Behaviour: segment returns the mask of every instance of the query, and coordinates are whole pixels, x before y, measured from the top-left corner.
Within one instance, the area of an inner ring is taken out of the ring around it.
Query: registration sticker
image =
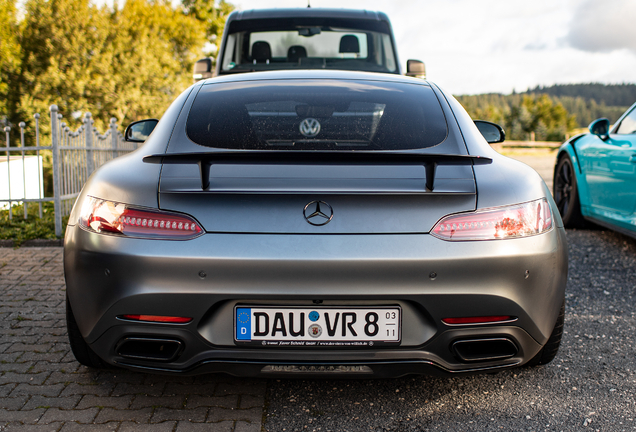
[[[315,308],[295,307],[288,307],[236,306],[235,311],[235,342],[240,345],[249,345],[291,347],[369,347],[387,345],[399,345],[401,338],[401,310],[400,306],[364,307],[319,307]]]

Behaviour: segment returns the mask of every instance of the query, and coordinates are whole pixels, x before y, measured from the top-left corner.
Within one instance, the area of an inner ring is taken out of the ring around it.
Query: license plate
[[[237,344],[244,345],[274,346],[281,347],[368,347],[399,344],[401,339],[401,307],[319,307],[315,308],[297,307],[289,307],[235,306],[235,330],[234,339]]]

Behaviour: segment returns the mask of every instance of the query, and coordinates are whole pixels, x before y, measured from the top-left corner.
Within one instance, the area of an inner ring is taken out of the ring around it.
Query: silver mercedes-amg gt
[[[555,357],[562,335],[568,249],[560,214],[546,186],[535,170],[492,151],[488,142],[503,141],[503,129],[489,122],[474,122],[456,100],[431,82],[395,75],[337,71],[273,71],[220,77],[198,82],[177,98],[161,119],[132,123],[125,133],[128,140],[146,141],[137,151],[106,164],[89,179],[70,216],[64,249],[68,332],[72,349],[79,363],[94,367],[110,364],[137,370],[181,374],[221,372],[244,376],[325,376],[394,377],[412,373],[463,373],[548,363]]]

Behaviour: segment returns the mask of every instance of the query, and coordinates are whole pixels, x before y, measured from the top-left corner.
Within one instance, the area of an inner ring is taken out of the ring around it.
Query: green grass
[[[12,208],[13,218],[9,220],[9,210],[0,210],[0,240],[13,240],[16,247],[27,240],[38,239],[56,239],[55,232],[55,224],[53,203],[43,203],[43,216],[41,220],[39,217],[39,207],[37,203],[32,203],[27,206],[28,218],[24,220],[24,211],[22,205],[14,205]],[[63,217],[63,227],[65,227],[69,217]]]

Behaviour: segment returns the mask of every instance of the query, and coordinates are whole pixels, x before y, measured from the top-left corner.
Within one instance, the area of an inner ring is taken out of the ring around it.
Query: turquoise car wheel
[[[563,155],[559,160],[555,173],[554,186],[554,198],[564,223],[564,226],[568,228],[575,228],[584,226],[584,220],[581,213],[579,197],[576,178],[573,165],[569,156]]]

